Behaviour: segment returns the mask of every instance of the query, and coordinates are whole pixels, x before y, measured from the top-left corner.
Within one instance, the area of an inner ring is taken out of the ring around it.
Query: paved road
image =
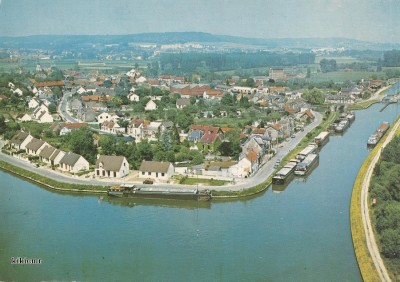
[[[366,236],[367,245],[374,264],[377,271],[380,277],[381,281],[391,281],[390,277],[380,255],[380,253],[376,243],[374,234],[370,219],[368,199],[368,191],[372,175],[374,168],[380,157],[381,151],[374,157],[367,171],[367,173],[364,179],[361,194],[361,208],[362,218],[364,229]],[[382,147],[385,147],[390,141],[393,137],[397,130],[400,125],[398,121],[390,132]]]
[[[74,118],[73,118],[68,109],[68,98],[72,97],[73,93],[71,92],[64,92],[61,100],[58,107],[58,112],[59,114],[65,121],[73,123],[77,122],[78,121]]]
[[[254,176],[243,180],[238,180],[236,184],[221,186],[201,186],[201,189],[206,189],[224,191],[228,190],[233,191],[239,191],[263,183],[275,170],[273,167],[277,159],[281,159],[294,149],[305,136],[309,132],[322,122],[322,115],[316,112],[315,115],[315,120],[310,124],[305,127],[303,132],[297,133],[295,138],[290,138],[289,142],[284,142],[283,147],[279,148],[277,154],[269,161],[264,164]],[[0,153],[0,159],[41,175],[64,182],[80,184],[107,185],[111,185],[120,184],[124,180],[116,181],[112,181],[93,179],[89,179],[73,176],[68,176],[55,171],[43,168],[37,168],[25,160],[23,160]],[[193,188],[193,185],[168,184],[164,183],[157,183],[156,185],[161,187],[180,188],[186,187],[187,188]],[[0,149],[4,143],[4,142],[0,139]],[[140,183],[134,183],[141,187]]]

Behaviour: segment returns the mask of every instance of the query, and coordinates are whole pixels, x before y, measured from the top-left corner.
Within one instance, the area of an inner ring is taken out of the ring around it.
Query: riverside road
[[[262,183],[272,175],[275,170],[274,165],[277,160],[283,158],[294,149],[301,141],[304,137],[322,122],[322,114],[315,112],[315,118],[313,122],[304,127],[304,131],[298,132],[294,138],[289,138],[289,140],[284,142],[281,147],[277,149],[277,154],[270,160],[262,164],[261,168],[251,178],[236,180],[236,183],[223,186],[201,186],[201,189],[207,189],[221,191],[238,191],[255,186]],[[111,181],[88,178],[73,176],[68,176],[64,174],[41,167],[38,168],[26,160],[20,159],[1,153],[0,154],[0,159],[27,170],[49,178],[68,183],[92,185],[102,185],[107,186],[119,184],[124,181]],[[157,186],[175,188],[193,188],[193,186],[189,185],[174,184],[156,183]],[[4,146],[4,141],[0,140],[0,147]],[[65,105],[61,110],[66,110]],[[141,187],[140,183],[134,183]]]

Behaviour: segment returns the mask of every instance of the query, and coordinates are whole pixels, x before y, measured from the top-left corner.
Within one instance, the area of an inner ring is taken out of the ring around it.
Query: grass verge
[[[372,150],[363,163],[358,173],[354,183],[350,206],[350,217],[351,233],[355,252],[360,271],[364,281],[380,281],[380,278],[376,270],[368,249],[362,220],[361,201],[361,194],[363,182],[369,167],[376,154],[378,154],[381,149],[384,139],[385,141],[389,133],[386,133],[380,143]]]
[[[222,186],[228,183],[230,183],[230,181],[214,179],[195,178],[184,178],[180,184],[189,185],[204,184],[212,186]]]
[[[53,190],[69,192],[73,192],[96,193],[107,193],[107,187],[98,185],[88,185],[68,183],[60,182],[50,178],[39,175],[35,173],[13,165],[0,159],[0,169],[29,180]]]

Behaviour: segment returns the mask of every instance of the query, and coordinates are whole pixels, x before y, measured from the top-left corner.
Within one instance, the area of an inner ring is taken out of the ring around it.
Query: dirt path
[[[371,163],[367,171],[367,173],[363,181],[363,185],[361,193],[361,208],[362,218],[364,229],[366,236],[366,240],[368,248],[370,254],[376,269],[382,281],[391,281],[390,277],[380,255],[379,249],[376,243],[374,234],[370,219],[368,199],[368,190],[373,171],[375,166],[379,159],[381,152],[379,152],[374,158]],[[390,132],[384,143],[382,147],[386,146],[390,141],[393,137],[397,130],[399,126],[399,122],[398,121]]]

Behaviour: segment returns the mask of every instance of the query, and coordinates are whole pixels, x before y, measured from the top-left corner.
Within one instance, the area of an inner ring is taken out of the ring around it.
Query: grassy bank
[[[374,157],[380,150],[380,146],[377,146],[369,155],[364,162],[361,167],[354,183],[353,188],[350,207],[350,219],[351,231],[354,249],[359,267],[360,271],[364,281],[378,281],[380,280],[379,276],[376,271],[371,257],[368,250],[362,219],[361,202],[361,194],[363,181],[366,175],[368,169]]]
[[[350,208],[350,221],[352,238],[355,252],[360,271],[364,281],[380,281],[379,275],[377,273],[368,249],[362,220],[361,201],[361,194],[363,182],[372,161],[376,155],[380,152],[382,145],[388,134],[386,134],[378,145],[372,150],[363,163],[358,173],[353,186]]]
[[[371,101],[367,101],[359,103],[354,105],[350,105],[348,106],[348,110],[359,110],[366,109],[373,105],[374,104],[381,102],[378,100],[373,100]]]
[[[7,162],[0,160],[0,169],[29,180],[46,187],[52,189],[59,191],[72,192],[97,193],[107,193],[107,187],[98,185],[88,185],[68,183],[60,182],[50,178],[42,176],[32,172],[19,167],[13,165]]]
[[[186,178],[186,177],[181,180],[180,184],[189,185],[194,185],[201,184],[213,186],[222,186],[228,183],[230,183],[230,181],[214,179],[196,178]]]

